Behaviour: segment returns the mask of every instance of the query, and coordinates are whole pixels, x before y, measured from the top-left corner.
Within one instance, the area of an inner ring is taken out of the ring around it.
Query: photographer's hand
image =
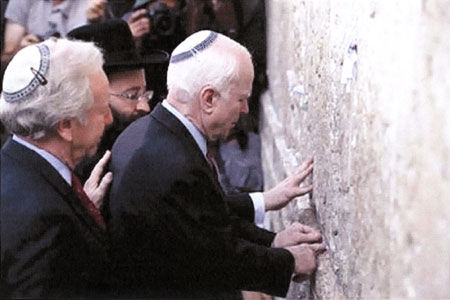
[[[100,21],[103,17],[105,13],[105,9],[107,1],[108,0],[91,0],[88,7],[86,11],[86,17],[89,22],[95,22]]]
[[[149,19],[145,16],[147,16],[147,10],[145,9],[139,9],[132,13],[131,16],[127,22],[132,33],[134,39],[138,47],[143,37],[150,32],[150,24]]]

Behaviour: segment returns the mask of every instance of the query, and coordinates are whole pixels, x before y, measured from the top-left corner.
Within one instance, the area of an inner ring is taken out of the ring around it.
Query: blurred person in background
[[[140,50],[144,52],[155,47],[171,52],[186,35],[181,23],[181,17],[183,0],[136,0],[130,12],[126,13],[123,17],[129,23],[130,28]]]
[[[94,0],[79,0],[75,1],[63,0],[9,0],[5,14],[7,21],[4,36],[4,48],[2,54],[1,61],[4,68],[18,50],[28,45],[34,44],[44,40],[52,36],[57,37],[65,37],[70,30],[76,27],[86,24],[88,21],[87,17],[90,6]]]
[[[170,53],[175,47],[179,43],[187,36],[182,22],[184,2],[183,0],[136,0],[128,12],[123,15],[123,19],[127,21],[137,46],[139,52],[143,55],[156,49],[160,49]],[[151,105],[152,108],[166,97],[167,93],[166,82],[166,76],[168,64],[160,65],[155,72],[146,72],[147,79],[155,83],[154,91],[155,95]]]

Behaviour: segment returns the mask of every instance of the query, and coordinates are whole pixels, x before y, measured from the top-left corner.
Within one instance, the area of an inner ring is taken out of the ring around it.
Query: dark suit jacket
[[[153,112],[130,125],[117,140],[112,150],[111,169],[114,175],[109,204],[110,228],[114,265],[120,295],[129,297],[220,298],[236,295],[238,290],[256,290],[280,296],[286,295],[294,266],[294,258],[287,250],[269,248],[275,234],[258,228],[254,224],[231,213],[222,190],[206,160],[191,135],[178,119],[159,104]]]
[[[54,298],[65,299],[69,297],[90,297],[97,298],[104,295],[107,279],[108,262],[107,249],[107,236],[90,215],[70,187],[53,167],[38,154],[10,139],[4,146],[1,154],[1,297],[38,298]]]

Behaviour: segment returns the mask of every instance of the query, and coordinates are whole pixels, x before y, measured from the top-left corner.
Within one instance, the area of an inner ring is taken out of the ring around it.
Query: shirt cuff
[[[265,204],[264,200],[263,195],[260,191],[256,193],[250,193],[249,195],[251,198],[253,203],[255,216],[254,217],[254,221],[257,226],[261,228],[265,227],[264,226],[265,208]]]

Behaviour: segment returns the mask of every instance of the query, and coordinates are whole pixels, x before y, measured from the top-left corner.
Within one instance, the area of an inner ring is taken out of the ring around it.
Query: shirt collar
[[[12,139],[18,143],[31,150],[35,152],[43,158],[55,168],[57,172],[61,175],[66,182],[70,185],[72,184],[71,179],[71,171],[68,166],[63,163],[63,162],[53,155],[47,151],[43,149],[39,148],[16,135],[13,135]]]
[[[176,117],[186,128],[193,137],[203,154],[206,158],[207,148],[207,141],[203,134],[197,129],[193,123],[184,116],[173,106],[166,100],[165,99],[162,103],[163,108],[164,107]]]

